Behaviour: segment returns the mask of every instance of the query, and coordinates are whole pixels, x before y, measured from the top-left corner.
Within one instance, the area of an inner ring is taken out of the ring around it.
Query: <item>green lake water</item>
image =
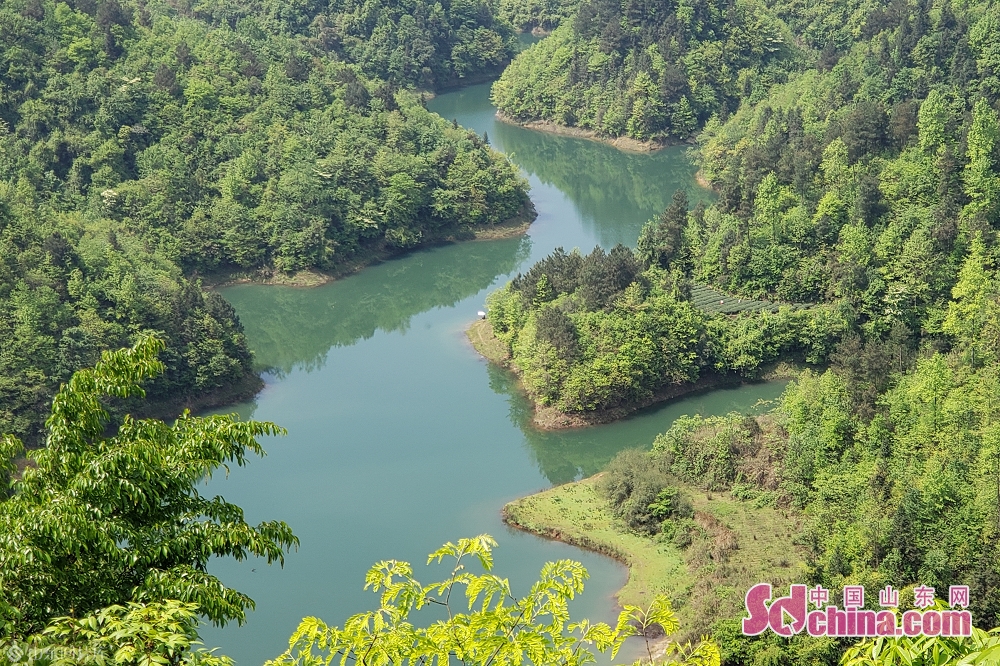
[[[244,627],[203,628],[204,640],[245,666],[279,655],[300,619],[312,614],[339,626],[350,615],[375,606],[375,596],[362,590],[364,573],[378,559],[403,559],[414,563],[418,577],[426,582],[447,574],[443,567],[423,567],[427,553],[446,541],[486,532],[497,538],[496,567],[522,593],[548,559],[571,558],[582,561],[592,574],[585,593],[574,602],[574,616],[610,620],[615,614],[613,595],[626,580],[626,569],[608,558],[511,530],[500,521],[500,508],[512,499],[596,472],[621,448],[646,447],[681,414],[747,411],[761,400],[775,400],[784,386],[777,382],[716,390],[660,405],[613,424],[581,430],[540,432],[530,428],[530,408],[507,373],[490,366],[471,348],[464,334],[489,292],[559,246],[590,251],[595,245],[634,244],[643,223],[665,208],[676,188],[685,187],[693,199],[702,196],[682,147],[651,154],[626,154],[597,142],[540,133],[496,122],[486,84],[442,95],[428,103],[430,109],[488,136],[493,145],[511,155],[528,177],[538,217],[524,238],[454,244],[416,252],[315,289],[240,284],[222,291],[240,315],[268,385],[253,402],[229,408],[243,417],[273,421],[288,429],[288,436],[264,441],[269,456],[212,480],[206,489],[242,506],[251,522],[278,518],[289,523],[302,542],[282,568],[255,561],[216,560],[210,569],[226,583],[249,594],[258,604]]]

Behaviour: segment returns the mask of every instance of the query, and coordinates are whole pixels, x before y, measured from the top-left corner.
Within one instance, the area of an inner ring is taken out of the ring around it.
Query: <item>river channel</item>
[[[620,448],[646,447],[680,415],[745,410],[781,394],[781,382],[722,389],[663,404],[616,423],[583,430],[540,432],[530,427],[530,408],[507,373],[490,366],[470,347],[463,332],[484,306],[485,295],[559,246],[590,251],[595,245],[634,244],[643,223],[666,207],[675,189],[685,187],[693,200],[702,195],[682,146],[649,154],[627,154],[596,142],[541,133],[496,122],[487,83],[439,96],[428,103],[430,109],[488,137],[493,146],[510,154],[529,179],[538,217],[524,238],[459,243],[416,252],[314,289],[241,284],[222,291],[240,314],[267,385],[253,402],[226,409],[247,418],[273,421],[288,429],[288,436],[264,440],[268,456],[213,479],[204,492],[219,494],[243,507],[249,521],[285,519],[301,540],[301,547],[288,555],[284,568],[257,561],[216,560],[210,569],[226,583],[250,595],[258,605],[243,627],[203,628],[204,641],[244,666],[257,665],[281,653],[301,617],[314,615],[339,626],[350,615],[376,606],[376,596],[362,590],[365,571],[378,559],[404,559],[414,564],[418,578],[426,582],[446,575],[445,567],[424,567],[427,553],[446,541],[486,532],[499,540],[495,569],[523,593],[547,560],[569,557],[583,562],[592,575],[585,592],[574,604],[574,617],[609,620],[615,616],[614,594],[626,580],[626,568],[608,558],[511,530],[500,521],[500,508],[509,500],[598,471]]]

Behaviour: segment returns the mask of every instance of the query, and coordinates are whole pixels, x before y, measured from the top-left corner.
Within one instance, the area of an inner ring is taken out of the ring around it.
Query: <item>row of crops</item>
[[[776,312],[780,306],[785,304],[742,298],[721,292],[702,284],[693,284],[691,290],[691,302],[699,308],[708,312],[716,312],[728,314],[733,314],[744,311],[765,311]],[[796,309],[808,306],[799,304],[794,304],[790,306]]]

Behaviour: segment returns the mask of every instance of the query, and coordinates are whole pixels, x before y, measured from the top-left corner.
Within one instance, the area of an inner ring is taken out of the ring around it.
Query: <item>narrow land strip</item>
[[[646,605],[656,594],[666,594],[679,614],[684,640],[699,638],[716,619],[741,617],[744,591],[754,584],[765,580],[779,587],[805,580],[807,572],[803,548],[796,543],[804,525],[804,517],[795,511],[738,500],[728,493],[709,492],[681,483],[675,484],[685,492],[694,506],[697,529],[691,543],[683,548],[660,535],[650,538],[630,531],[612,515],[610,506],[599,491],[600,475],[557,487],[508,503],[502,510],[504,520],[513,527],[613,557],[629,567],[628,583],[616,594],[620,604]]]
[[[566,413],[554,407],[534,403],[533,425],[540,430],[553,430],[586,427],[613,422],[639,410],[659,403],[695,393],[728,386],[735,386],[746,382],[735,373],[706,373],[696,381],[665,385],[645,400],[611,408],[583,413]],[[517,374],[503,345],[494,335],[488,320],[476,320],[466,332],[471,344],[488,361]],[[788,362],[772,363],[759,377],[765,381],[794,377],[800,369]]]

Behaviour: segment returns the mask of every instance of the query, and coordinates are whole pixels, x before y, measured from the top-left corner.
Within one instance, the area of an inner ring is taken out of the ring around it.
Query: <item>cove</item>
[[[446,541],[487,532],[499,540],[495,570],[511,579],[516,593],[525,591],[545,561],[567,557],[582,561],[592,575],[585,592],[574,604],[574,616],[609,621],[616,613],[613,596],[625,581],[626,569],[608,558],[509,529],[500,521],[500,507],[518,497],[596,472],[621,448],[649,446],[680,414],[717,414],[747,409],[781,394],[782,382],[721,389],[656,406],[615,423],[582,430],[542,432],[530,428],[530,408],[510,374],[486,364],[463,336],[489,292],[559,246],[590,251],[595,245],[634,244],[643,223],[665,208],[676,188],[685,187],[692,199],[703,196],[681,146],[650,154],[627,154],[593,141],[541,133],[496,122],[487,83],[439,96],[427,107],[487,137],[495,147],[510,154],[527,175],[538,216],[525,238],[460,243],[419,251],[314,289],[241,284],[222,291],[239,313],[267,384],[254,401],[223,410],[287,427],[288,436],[263,441],[269,456],[212,479],[202,493],[221,495],[243,507],[250,522],[277,519],[288,521],[302,542],[281,568],[254,561],[214,560],[212,569],[223,581],[255,599],[257,606],[244,627],[203,628],[204,642],[248,666],[279,655],[302,616],[315,615],[335,625],[376,604],[376,596],[362,590],[365,571],[379,559],[404,559],[412,563],[424,583],[446,574],[443,568],[423,567],[427,553]]]

